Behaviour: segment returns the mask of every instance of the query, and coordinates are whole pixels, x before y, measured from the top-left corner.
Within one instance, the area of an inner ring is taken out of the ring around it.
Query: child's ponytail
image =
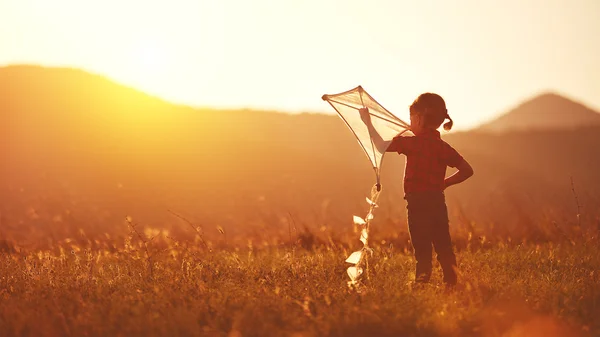
[[[450,120],[443,125],[444,130],[449,131],[450,131],[453,126],[453,121],[450,117],[449,114],[446,114],[446,119],[448,119]]]

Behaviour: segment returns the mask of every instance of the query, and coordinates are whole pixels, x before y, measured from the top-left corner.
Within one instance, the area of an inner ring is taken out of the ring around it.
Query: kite
[[[363,265],[368,266],[366,255],[374,253],[368,244],[370,222],[373,218],[374,209],[378,207],[377,201],[381,188],[380,178],[383,159],[390,142],[381,142],[381,140],[390,140],[397,136],[401,135],[410,129],[410,125],[397,117],[382,106],[360,86],[337,94],[323,95],[322,99],[331,105],[356,137],[360,145],[372,164],[376,178],[376,182],[371,191],[371,197],[365,199],[369,205],[369,212],[364,219],[358,216],[353,216],[354,224],[360,227],[360,240],[363,244],[363,249],[352,253],[345,261],[353,265],[346,270],[350,279],[348,283],[349,287],[357,285],[358,281],[364,270]],[[363,120],[365,112],[370,118],[372,126],[371,131]],[[379,135],[377,140],[373,135]]]
[[[377,132],[383,139],[390,140],[394,137],[402,134],[410,128],[409,124],[403,121],[394,115],[382,106],[360,86],[355,88],[341,93],[328,95],[323,95],[322,99],[326,101],[331,105],[353,133],[373,166],[376,177],[376,187],[379,192],[381,188],[380,179],[381,167],[386,148],[378,148],[375,143],[365,123],[363,122],[359,113],[359,109],[364,108],[368,108],[368,113],[371,117],[372,125]]]

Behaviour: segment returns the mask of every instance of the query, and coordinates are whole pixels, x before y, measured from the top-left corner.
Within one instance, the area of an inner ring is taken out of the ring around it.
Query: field
[[[564,236],[552,242],[512,243],[508,240],[489,241],[471,236],[456,238],[461,282],[457,289],[450,290],[442,287],[439,269],[434,275],[432,283],[422,288],[412,288],[414,261],[409,245],[378,240],[361,284],[355,288],[348,287],[344,260],[352,250],[358,247],[355,243],[324,240],[311,232],[291,233],[289,238],[250,238],[244,247],[214,243],[198,233],[193,241],[178,241],[167,233],[144,228],[131,222],[124,222],[131,232],[122,238],[85,239],[84,234],[43,249],[17,249],[3,240],[0,261],[0,336],[11,336],[364,336],[575,336],[600,335],[600,261],[598,237],[587,235]]]
[[[600,125],[589,123],[598,113],[557,95],[540,95],[503,116],[511,121],[538,120],[536,112],[552,110],[541,126],[582,116],[580,128],[516,130],[500,133],[475,130],[442,134],[476,169],[472,179],[446,191],[451,229],[460,271],[458,288],[444,289],[438,269],[431,284],[413,289],[415,261],[408,235],[403,185],[404,158],[393,154],[386,157],[381,176],[384,187],[369,238],[373,253],[358,287],[349,287],[346,258],[362,246],[351,215],[366,214],[365,194],[374,184],[373,170],[352,133],[337,116],[314,113],[288,114],[269,111],[196,109],[166,102],[100,76],[74,69],[17,66],[0,68],[0,92],[4,93],[0,108],[0,192],[0,337],[21,336],[453,336],[511,337],[600,336],[600,156]]]

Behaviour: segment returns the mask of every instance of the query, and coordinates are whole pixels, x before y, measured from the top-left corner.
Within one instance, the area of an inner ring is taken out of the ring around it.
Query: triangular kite
[[[355,88],[338,94],[322,95],[322,99],[328,102],[336,111],[353,133],[373,166],[376,176],[376,182],[377,190],[380,191],[380,172],[385,149],[378,149],[375,145],[364,122],[362,121],[358,110],[362,108],[368,108],[372,123],[375,129],[384,140],[390,140],[394,137],[405,132],[409,129],[409,124],[403,121],[394,115],[382,106],[360,86]]]

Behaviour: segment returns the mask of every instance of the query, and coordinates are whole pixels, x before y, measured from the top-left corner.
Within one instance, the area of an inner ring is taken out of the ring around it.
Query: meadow
[[[600,336],[600,181],[599,170],[600,126],[555,130],[517,131],[500,134],[475,130],[444,134],[444,138],[470,160],[476,172],[472,179],[446,192],[452,234],[459,265],[459,287],[445,290],[438,269],[431,284],[414,289],[414,259],[408,236],[402,182],[404,159],[397,155],[388,157],[382,171],[383,190],[368,241],[374,250],[358,288],[348,286],[346,257],[362,247],[351,215],[366,213],[365,193],[374,185],[372,169],[351,133],[337,116],[320,114],[290,114],[262,111],[216,111],[174,105],[79,70],[32,67],[0,67],[0,92],[7,92],[0,104],[0,306],[0,337],[19,336],[492,336]],[[571,120],[575,111],[593,115],[572,101],[550,97]],[[547,108],[548,95],[529,101],[533,112]],[[519,108],[508,115],[520,122],[529,112]]]
[[[368,271],[357,288],[348,286],[344,260],[359,244],[307,231],[291,231],[288,237],[248,237],[245,245],[208,240],[199,230],[187,240],[180,241],[165,231],[146,228],[127,219],[124,223],[130,233],[122,237],[87,238],[84,233],[41,249],[20,249],[3,240],[0,259],[0,336],[371,336],[577,336],[600,335],[600,260],[598,235],[565,235],[552,241],[526,242],[507,239],[488,239],[471,235],[456,238],[461,284],[455,289],[447,289],[442,285],[440,271],[436,270],[431,284],[417,288],[412,286],[414,262],[407,240],[378,238],[373,245],[374,253],[368,260]]]

